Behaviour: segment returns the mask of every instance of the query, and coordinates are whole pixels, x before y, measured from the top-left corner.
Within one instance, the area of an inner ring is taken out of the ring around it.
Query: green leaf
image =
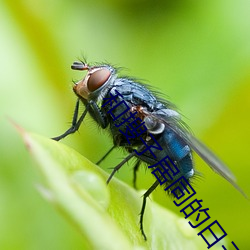
[[[19,128],[25,143],[30,153],[37,163],[39,169],[43,175],[46,187],[40,185],[39,190],[47,200],[53,204],[81,233],[85,244],[82,249],[120,250],[139,249],[169,249],[173,250],[182,249],[206,249],[206,245],[202,239],[197,236],[197,231],[191,228],[186,220],[159,206],[150,199],[148,199],[144,220],[144,227],[148,238],[145,242],[139,229],[139,214],[141,207],[142,201],[141,197],[143,193],[135,190],[115,178],[113,178],[110,184],[106,185],[108,174],[85,158],[74,150],[58,142],[33,134],[24,131]]]

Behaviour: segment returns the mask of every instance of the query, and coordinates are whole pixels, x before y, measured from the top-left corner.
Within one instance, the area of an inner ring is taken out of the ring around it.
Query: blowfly
[[[136,179],[136,172],[141,164],[143,163],[153,168],[161,161],[162,172],[167,172],[170,161],[177,167],[178,171],[172,178],[168,178],[165,184],[169,185],[181,176],[183,176],[189,181],[195,175],[194,164],[192,157],[192,151],[195,151],[213,170],[224,178],[243,194],[242,190],[237,186],[235,177],[222,161],[215,156],[208,148],[191,134],[182,120],[174,105],[168,101],[158,97],[157,94],[150,90],[148,86],[128,77],[119,77],[117,69],[108,64],[90,66],[86,63],[81,61],[72,63],[71,69],[86,71],[86,76],[73,86],[73,90],[77,97],[75,109],[71,127],[63,134],[52,139],[58,141],[78,130],[87,113],[89,113],[96,123],[103,129],[108,129],[113,139],[113,146],[98,163],[100,163],[115,147],[121,147],[125,148],[128,154],[121,163],[115,167],[107,181],[108,183],[116,172],[127,162],[132,158],[136,158],[136,163],[134,167],[134,186]],[[154,190],[158,185],[164,182],[163,177],[159,177],[145,193],[143,196],[143,201],[140,216],[140,229],[145,240],[146,238],[143,228],[143,217],[146,205],[146,199]],[[79,106],[81,102],[85,107],[84,112],[79,115]]]

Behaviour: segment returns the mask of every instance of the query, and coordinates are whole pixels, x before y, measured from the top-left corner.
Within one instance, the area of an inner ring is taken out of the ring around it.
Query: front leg
[[[92,100],[90,100],[89,103],[90,107],[89,112],[93,119],[104,129],[108,126],[108,123],[106,114],[102,112],[98,105],[97,104],[97,103]]]
[[[64,133],[62,135],[52,138],[54,140],[58,141],[75,132],[78,130],[88,111],[89,109],[89,103],[86,107],[86,108],[82,114],[78,121],[77,122],[78,117],[79,107],[79,98],[76,103],[71,127]]]

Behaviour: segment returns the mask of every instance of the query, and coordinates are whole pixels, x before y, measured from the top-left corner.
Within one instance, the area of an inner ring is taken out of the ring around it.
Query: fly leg
[[[95,164],[98,165],[111,153],[115,147],[115,145],[113,146],[112,147],[100,160]]]
[[[80,117],[78,121],[76,120],[78,119],[79,107],[80,100],[78,99],[76,103],[71,127],[64,133],[61,135],[57,137],[51,138],[54,140],[58,141],[72,133],[76,132],[79,128],[87,113],[88,112],[90,113],[97,122],[97,123],[101,125],[102,128],[105,128],[107,126],[107,122],[106,117],[101,111],[97,104],[93,101],[91,101],[86,104],[86,108]]]
[[[141,210],[140,215],[140,229],[145,241],[147,240],[147,238],[143,228],[143,219],[146,206],[146,200],[148,196],[152,193],[159,184],[158,180],[156,180],[150,188],[144,193],[143,197],[143,201]]]
[[[114,167],[112,172],[109,177],[107,181],[107,185],[108,184],[116,172],[127,162],[138,153],[134,152],[136,151],[132,151],[124,160],[115,167]],[[144,145],[141,146],[137,149],[140,150],[140,151],[146,148],[145,147]]]
[[[71,127],[64,133],[62,135],[52,138],[54,140],[58,141],[62,139],[70,134],[71,134],[77,131],[79,128],[82,122],[88,111],[89,107],[89,105],[86,106],[86,108],[80,117],[78,121],[77,122],[78,117],[79,107],[79,98],[76,103]]]
[[[136,182],[137,176],[136,172],[137,172],[141,163],[141,161],[139,160],[137,160],[136,163],[133,168],[133,186],[136,190]],[[122,165],[134,156],[134,154],[131,156],[127,156],[130,158],[125,158],[120,164],[116,166],[111,174],[113,176],[110,176],[108,181],[107,182],[108,184],[115,173],[116,172],[122,167]],[[98,165],[113,151],[113,150],[116,146],[113,146],[99,161],[95,164]]]
[[[108,185],[110,181],[116,172],[128,161],[133,157],[135,156],[136,152],[134,151],[128,155],[124,160],[115,167],[114,168],[107,181],[107,183]]]
[[[89,108],[89,112],[90,114],[93,118],[103,129],[107,127],[108,124],[106,115],[102,112],[97,104],[97,103],[92,100],[91,99],[88,103],[90,107]]]
[[[141,163],[142,162],[138,159],[136,162],[136,163],[133,168],[133,186],[136,190],[137,189],[136,186],[137,172]]]

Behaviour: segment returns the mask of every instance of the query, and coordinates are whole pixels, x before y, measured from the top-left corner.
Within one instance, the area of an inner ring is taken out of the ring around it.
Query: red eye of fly
[[[92,92],[96,90],[104,84],[108,79],[111,73],[110,72],[108,69],[103,68],[103,69],[98,70],[91,74],[88,80],[87,85],[89,91]]]

